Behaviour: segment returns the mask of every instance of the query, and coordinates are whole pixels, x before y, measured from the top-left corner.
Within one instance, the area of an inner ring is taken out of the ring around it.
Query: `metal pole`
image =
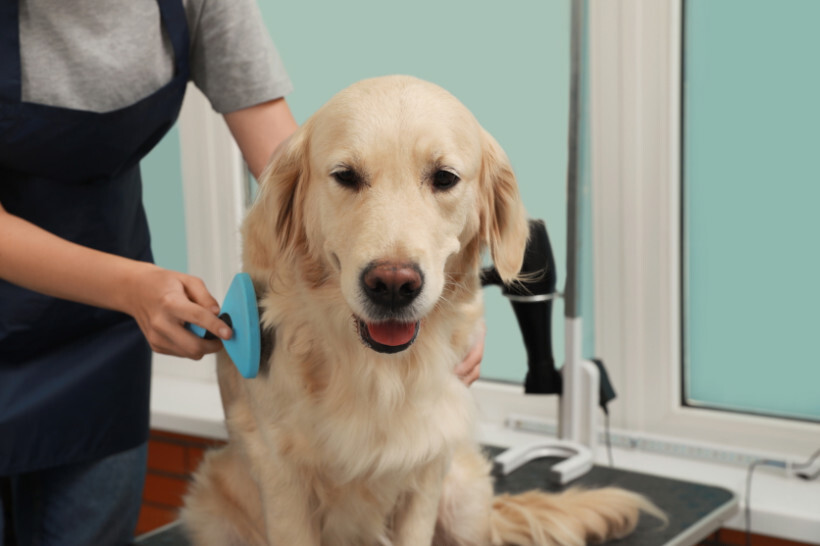
[[[584,13],[584,0],[571,0],[570,79],[567,187],[568,198],[567,239],[567,277],[565,293],[565,362],[562,369],[563,385],[559,416],[559,440],[540,440],[532,444],[509,449],[495,458],[496,469],[505,474],[538,457],[551,456],[562,457],[566,459],[550,468],[550,478],[560,484],[565,484],[588,472],[593,467],[597,430],[594,420],[598,387],[597,368],[581,358],[581,345],[582,333],[579,285],[580,277],[580,222],[581,214],[578,177],[578,159],[580,115],[580,102]]]
[[[578,151],[579,141],[581,76],[583,28],[584,20],[584,0],[571,0],[570,43],[570,84],[568,130],[567,206],[567,277],[564,295],[565,303],[565,317],[570,318],[581,317],[580,277],[581,243],[580,225],[581,215],[581,201],[579,193],[579,156]]]

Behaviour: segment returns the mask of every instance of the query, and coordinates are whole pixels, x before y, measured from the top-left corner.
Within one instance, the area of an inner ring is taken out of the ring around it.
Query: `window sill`
[[[195,379],[165,375],[154,373],[152,380],[150,425],[152,429],[214,439],[227,440],[227,434],[224,424],[224,415],[218,385],[215,379]]]

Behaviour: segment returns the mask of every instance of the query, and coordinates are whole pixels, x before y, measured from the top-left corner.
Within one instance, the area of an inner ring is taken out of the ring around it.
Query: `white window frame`
[[[681,120],[682,0],[648,2],[641,0],[591,0],[589,18],[591,157],[594,256],[596,349],[607,365],[620,397],[611,419],[614,427],[749,450],[805,457],[817,448],[820,424],[687,407],[682,404],[681,310]]]

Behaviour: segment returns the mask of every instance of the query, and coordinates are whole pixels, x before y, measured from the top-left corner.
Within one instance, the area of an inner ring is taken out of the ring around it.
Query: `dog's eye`
[[[362,180],[358,173],[351,169],[341,169],[332,173],[333,178],[341,185],[347,188],[356,189],[360,187]]]
[[[447,190],[453,187],[460,181],[460,178],[453,172],[445,170],[439,170],[434,174],[433,181],[433,185],[436,190]]]

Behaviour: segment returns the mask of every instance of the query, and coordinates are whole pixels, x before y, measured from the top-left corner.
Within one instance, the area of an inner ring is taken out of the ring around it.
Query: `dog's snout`
[[[372,303],[386,309],[397,310],[407,306],[419,295],[423,286],[423,277],[418,266],[411,263],[377,262],[369,265],[362,273],[361,282],[364,292]]]

